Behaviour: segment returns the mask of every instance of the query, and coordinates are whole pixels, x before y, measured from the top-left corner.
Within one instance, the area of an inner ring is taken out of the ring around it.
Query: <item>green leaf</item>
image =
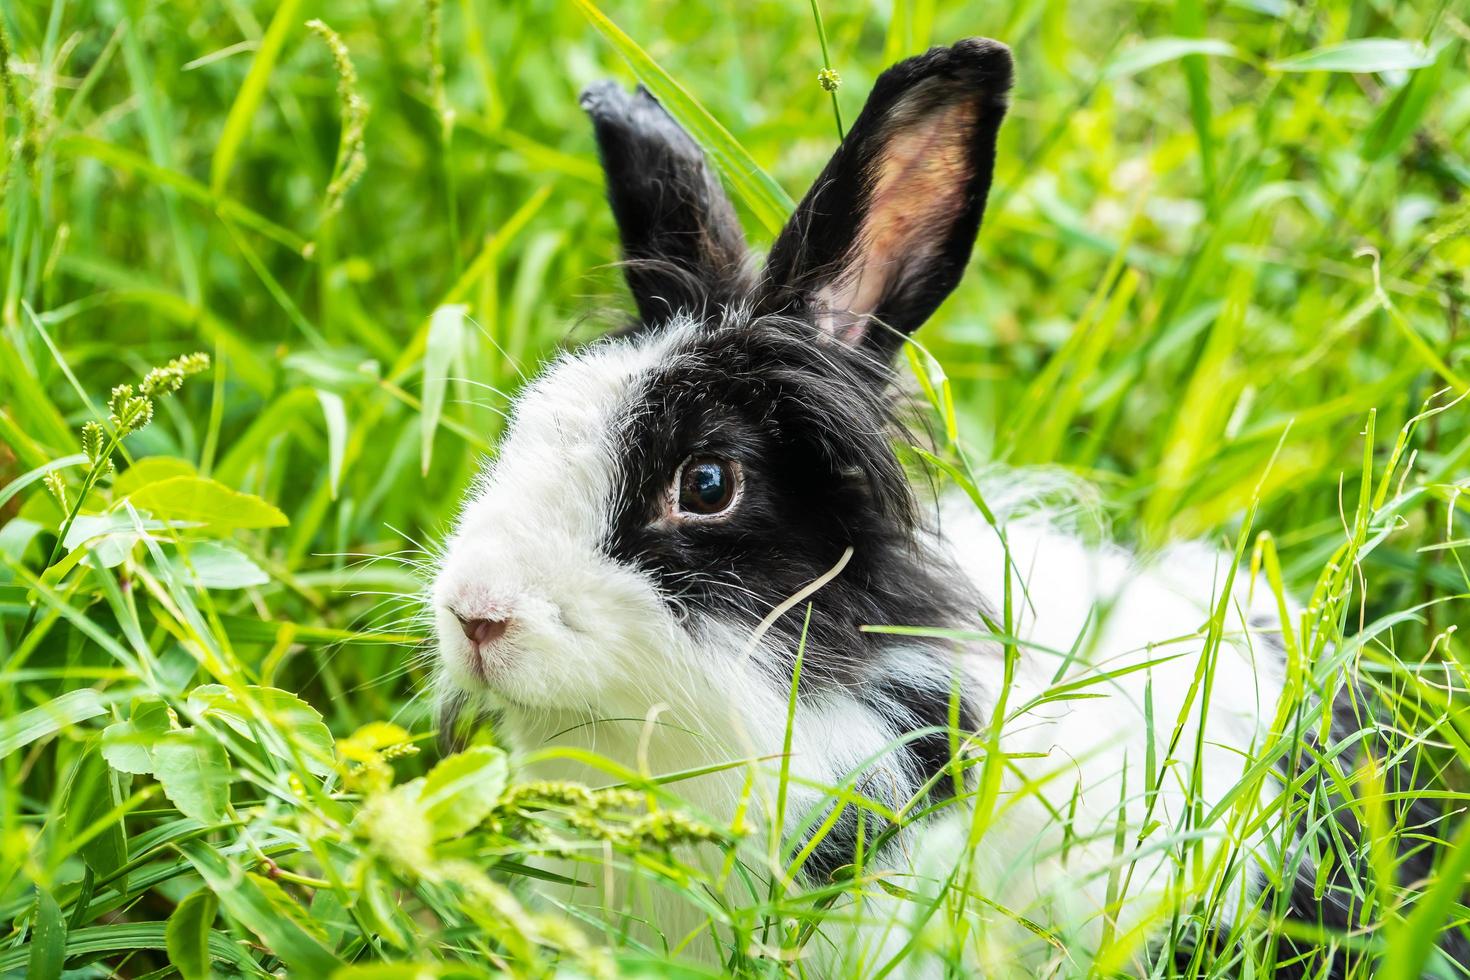
[[[152,748],[171,727],[166,705],[156,700],[134,699],[129,719],[109,726],[102,732],[101,755],[113,769],[129,774],[151,774],[154,769]]]
[[[1177,37],[1170,36],[1147,39],[1122,51],[1106,66],[1104,77],[1113,79],[1134,75],[1160,65],[1178,60],[1191,55],[1208,55],[1237,58],[1244,57],[1234,45],[1218,39]]]
[[[129,513],[112,513],[97,515],[78,515],[73,521],[62,544],[73,559],[64,565],[58,564],[47,571],[48,578],[54,581],[78,562],[90,551],[105,568],[114,568],[126,559],[134,546],[149,532],[168,530],[171,526],[166,522],[154,520],[139,520]]]
[[[68,789],[63,825],[64,839],[79,840],[86,834],[91,835],[80,848],[81,857],[99,880],[109,879],[127,864],[128,847],[124,817],[118,814],[99,832],[92,832],[93,826],[108,816],[123,798],[116,776],[97,754],[89,753],[77,770]],[[126,889],[126,875],[112,879],[112,885],[121,891]]]
[[[424,474],[428,473],[432,456],[434,438],[442,412],[448,371],[462,348],[465,331],[464,326],[468,308],[461,304],[440,306],[433,312],[429,327],[424,361],[421,418],[421,469]]]
[[[357,349],[322,351],[300,351],[286,356],[281,363],[294,374],[299,373],[314,388],[327,390],[340,394],[347,394],[379,382],[382,376],[381,365]]]
[[[48,473],[73,466],[83,465],[89,462],[85,454],[75,454],[54,460],[11,481],[0,490],[0,507],[4,506],[13,496],[25,488],[42,480]]]
[[[1427,70],[1418,72],[1384,104],[1364,134],[1361,154],[1365,160],[1376,161],[1395,153],[1418,127],[1428,108],[1432,97],[1440,92],[1448,57],[1440,56]]]
[[[1271,64],[1274,70],[1285,72],[1312,72],[1316,71],[1366,73],[1423,68],[1433,63],[1435,55],[1427,46],[1416,42],[1384,38],[1363,38],[1320,47]]]
[[[468,980],[499,975],[462,963],[396,963],[370,963],[349,965],[338,970],[330,980],[436,980],[452,978]],[[675,977],[680,975],[677,970],[670,972],[666,969],[660,976]],[[574,971],[567,976],[577,976],[582,974]],[[710,974],[697,974],[702,977]]]
[[[361,926],[353,920],[350,910],[344,904],[341,896],[336,890],[318,887],[312,895],[307,907],[311,920],[317,924],[325,935],[330,946],[336,948],[351,937],[360,933]]]
[[[610,19],[590,0],[573,0],[586,18],[626,60],[640,79],[667,110],[707,152],[718,169],[730,183],[736,195],[772,235],[779,232],[794,209],[794,203],[781,186],[762,169],[738,141],[692,95]]]
[[[233,775],[226,752],[219,743],[192,728],[165,733],[152,749],[154,774],[161,784],[165,794],[181,813],[204,823],[216,823],[224,819]]]
[[[218,898],[225,912],[254,934],[291,970],[303,977],[330,977],[341,964],[334,952],[324,943],[306,912],[272,881],[244,871],[216,852],[210,845],[195,841],[179,845],[182,851]]]
[[[381,939],[399,949],[406,950],[410,947],[399,922],[403,917],[403,912],[396,898],[394,888],[390,882],[384,880],[386,875],[373,863],[367,863],[355,905],[355,914]]]
[[[112,487],[115,500],[128,496],[144,486],[176,477],[193,476],[198,474],[192,463],[179,457],[161,455],[148,457],[139,460],[121,473],[115,480]]]
[[[33,921],[30,949],[28,977],[38,980],[55,980],[60,977],[65,960],[66,926],[61,910],[50,892],[43,888],[38,888]]]
[[[12,718],[0,719],[0,759],[36,740],[50,735],[64,728],[106,712],[108,703],[96,692],[88,687],[63,694],[46,703],[20,713]]]
[[[211,960],[207,946],[218,905],[216,895],[207,888],[202,888],[181,902],[170,917],[165,930],[165,940],[169,961],[177,969],[184,980],[207,980],[211,973]]]
[[[287,517],[278,509],[259,497],[239,492],[207,478],[179,476],[149,484],[137,490],[129,497],[136,508],[150,512],[155,519],[194,522],[218,529],[264,528],[288,525]]]
[[[113,922],[105,925],[70,929],[67,934],[66,956],[125,953],[141,949],[165,949],[165,924],[161,922]],[[233,964],[235,972],[255,976],[266,976],[239,944],[216,932],[210,935],[209,944],[213,958]],[[20,970],[26,965],[30,952],[30,944],[20,947],[0,950],[0,973]]]
[[[244,738],[255,741],[262,732],[273,732],[290,739],[301,752],[307,768],[318,775],[324,775],[331,771],[335,748],[334,740],[320,713],[310,705],[292,693],[272,687],[247,686],[243,689],[244,701],[223,685],[211,684],[198,686],[188,696],[189,707],[196,712],[221,721]],[[274,746],[265,746],[273,752]]]
[[[337,393],[318,388],[316,394],[324,416],[328,438],[328,472],[329,484],[332,500],[337,499],[343,470],[348,430],[348,423],[343,399]]]
[[[444,759],[430,771],[424,782],[419,799],[434,828],[436,840],[460,836],[472,829],[485,819],[493,809],[505,788],[508,776],[508,763],[504,752],[491,746],[477,746]]]
[[[0,528],[0,558],[8,559],[17,564],[23,563],[26,552],[45,528],[44,524],[22,517],[16,517]],[[15,574],[0,560],[0,584],[12,582]]]
[[[170,555],[166,560],[182,581],[190,582],[207,589],[232,590],[269,584],[271,577],[250,558],[233,546],[222,542],[200,540],[189,543],[186,556],[180,552]]]

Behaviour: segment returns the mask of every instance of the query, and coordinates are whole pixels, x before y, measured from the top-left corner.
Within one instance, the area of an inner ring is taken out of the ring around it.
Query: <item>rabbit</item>
[[[962,278],[983,217],[1013,70],[1009,48],[991,39],[969,39],[899,62],[881,75],[839,147],[757,268],[726,193],[700,148],[647,91],[597,83],[581,95],[597,140],[636,314],[623,330],[557,356],[517,397],[497,455],[466,496],[431,587],[442,731],[467,714],[491,717],[497,737],[530,754],[535,773],[602,784],[614,778],[584,761],[590,752],[644,775],[704,772],[670,787],[715,822],[742,817],[782,841],[786,859],[812,841],[795,877],[815,887],[848,873],[860,853],[864,872],[888,874],[908,895],[870,886],[842,900],[806,951],[808,976],[939,975],[943,965],[923,948],[925,900],[950,880],[995,904],[975,906],[965,968],[1003,974],[1082,969],[1107,938],[1134,936],[1140,963],[1170,924],[1172,901],[1224,867],[1216,910],[1222,930],[1265,888],[1277,824],[1265,818],[1238,840],[1204,829],[1188,868],[1148,836],[1224,804],[1268,815],[1284,775],[1250,773],[1283,697],[1282,610],[1211,546],[1181,543],[1147,559],[1073,534],[1044,507],[1025,507],[1024,476],[999,471],[989,513],[949,494],[924,504],[895,448],[904,412],[895,358]],[[591,884],[558,900],[630,908],[673,947],[706,917],[672,888],[642,895],[637,875],[561,868]],[[1351,912],[1313,894],[1317,868],[1307,860],[1290,889],[1294,913],[1345,928]],[[831,786],[876,802],[881,810],[833,809]],[[745,855],[775,877],[767,841]],[[1201,626],[1221,610],[1217,647]],[[967,802],[921,811],[957,790]],[[990,807],[976,840],[974,806]]]

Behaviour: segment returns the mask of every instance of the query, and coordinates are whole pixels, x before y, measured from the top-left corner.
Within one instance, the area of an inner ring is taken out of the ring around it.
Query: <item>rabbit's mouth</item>
[[[472,643],[463,648],[461,658],[469,674],[476,682],[489,688],[494,688],[493,679],[499,670],[503,669],[508,658],[501,643],[483,645]]]

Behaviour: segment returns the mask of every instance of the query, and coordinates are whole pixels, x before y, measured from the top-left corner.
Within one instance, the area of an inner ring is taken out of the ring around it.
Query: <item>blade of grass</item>
[[[222,196],[240,147],[249,130],[251,122],[264,96],[277,60],[290,30],[296,25],[301,0],[283,0],[276,8],[269,26],[256,50],[249,69],[233,101],[211,159],[209,189],[213,195]]]

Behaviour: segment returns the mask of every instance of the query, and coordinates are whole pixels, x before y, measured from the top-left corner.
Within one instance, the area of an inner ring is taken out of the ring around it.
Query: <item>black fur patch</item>
[[[1366,685],[1354,678],[1340,688],[1333,702],[1330,734],[1325,746],[1312,734],[1306,738],[1313,751],[1282,762],[1283,779],[1291,778],[1296,794],[1309,798],[1306,822],[1317,828],[1298,827],[1311,838],[1297,845],[1319,856],[1318,860],[1300,862],[1295,876],[1267,900],[1264,908],[1321,929],[1324,934],[1336,936],[1361,931],[1366,919],[1361,895],[1372,890],[1369,832],[1358,822],[1352,801],[1344,799],[1327,767],[1348,779],[1365,754],[1370,752],[1382,769],[1385,792],[1392,797],[1384,802],[1386,824],[1405,828],[1398,842],[1397,886],[1411,886],[1430,877],[1452,820],[1440,802],[1415,795],[1432,781],[1428,756],[1412,748],[1403,753],[1402,739],[1380,722],[1381,706]],[[1278,943],[1276,977],[1342,978],[1372,955],[1283,937]],[[1470,968],[1470,944],[1461,928],[1447,928],[1441,933],[1439,948],[1454,962]],[[1284,651],[1273,623],[1253,622],[1253,635],[1283,655]],[[1381,910],[1368,909],[1366,921],[1376,921]],[[1331,865],[1319,881],[1319,866]]]
[[[607,182],[608,197],[622,240],[624,273],[639,310],[640,324],[659,324],[677,313],[715,307],[743,293],[749,286],[747,247],[734,210],[698,145],[641,85],[631,94],[609,80],[587,87],[579,102],[592,118]]]
[[[822,590],[807,638],[804,675],[811,683],[859,691],[883,637],[858,630],[868,624],[933,625],[974,619],[980,600],[958,585],[964,577],[923,550],[917,538],[916,508],[908,478],[892,447],[895,425],[889,397],[872,384],[875,366],[858,352],[826,340],[801,321],[767,318],[746,321],[738,312],[700,329],[669,354],[645,384],[643,400],[632,408],[621,439],[625,459],[608,548],[610,556],[651,571],[672,603],[720,620],[757,623],[774,607],[832,568],[850,546],[854,557],[840,576]],[[696,453],[737,460],[744,468],[744,494],[732,517],[718,522],[677,524],[659,520],[677,467]],[[778,620],[773,629],[794,651],[803,621],[799,608]]]
[[[747,318],[737,310],[721,321],[696,328],[666,356],[629,412],[620,440],[625,452],[608,552],[614,559],[647,571],[696,635],[702,620],[756,627],[774,608],[831,569],[850,546],[854,554],[840,575],[815,595],[803,645],[804,603],[777,619],[767,636],[782,659],[766,665],[777,690],[788,689],[798,647],[803,651],[799,696],[810,699],[843,693],[893,725],[894,738],[925,728],[948,726],[950,691],[884,671],[884,655],[896,638],[861,630],[864,625],[976,625],[982,603],[962,574],[922,547],[911,483],[892,446],[896,428],[891,398],[875,380],[887,370],[860,351],[834,343],[808,324],[781,318]],[[732,516],[718,523],[678,523],[661,520],[676,469],[695,454],[737,460],[744,471],[744,490]],[[920,735],[905,744],[897,769],[912,783],[898,788],[906,795],[949,763],[949,736],[944,732]],[[852,860],[857,821],[845,816],[808,863],[812,873],[822,875]],[[904,638],[904,648],[931,646],[938,675],[947,675],[950,652],[942,642]],[[961,706],[961,729],[972,732],[979,720],[968,701]]]

